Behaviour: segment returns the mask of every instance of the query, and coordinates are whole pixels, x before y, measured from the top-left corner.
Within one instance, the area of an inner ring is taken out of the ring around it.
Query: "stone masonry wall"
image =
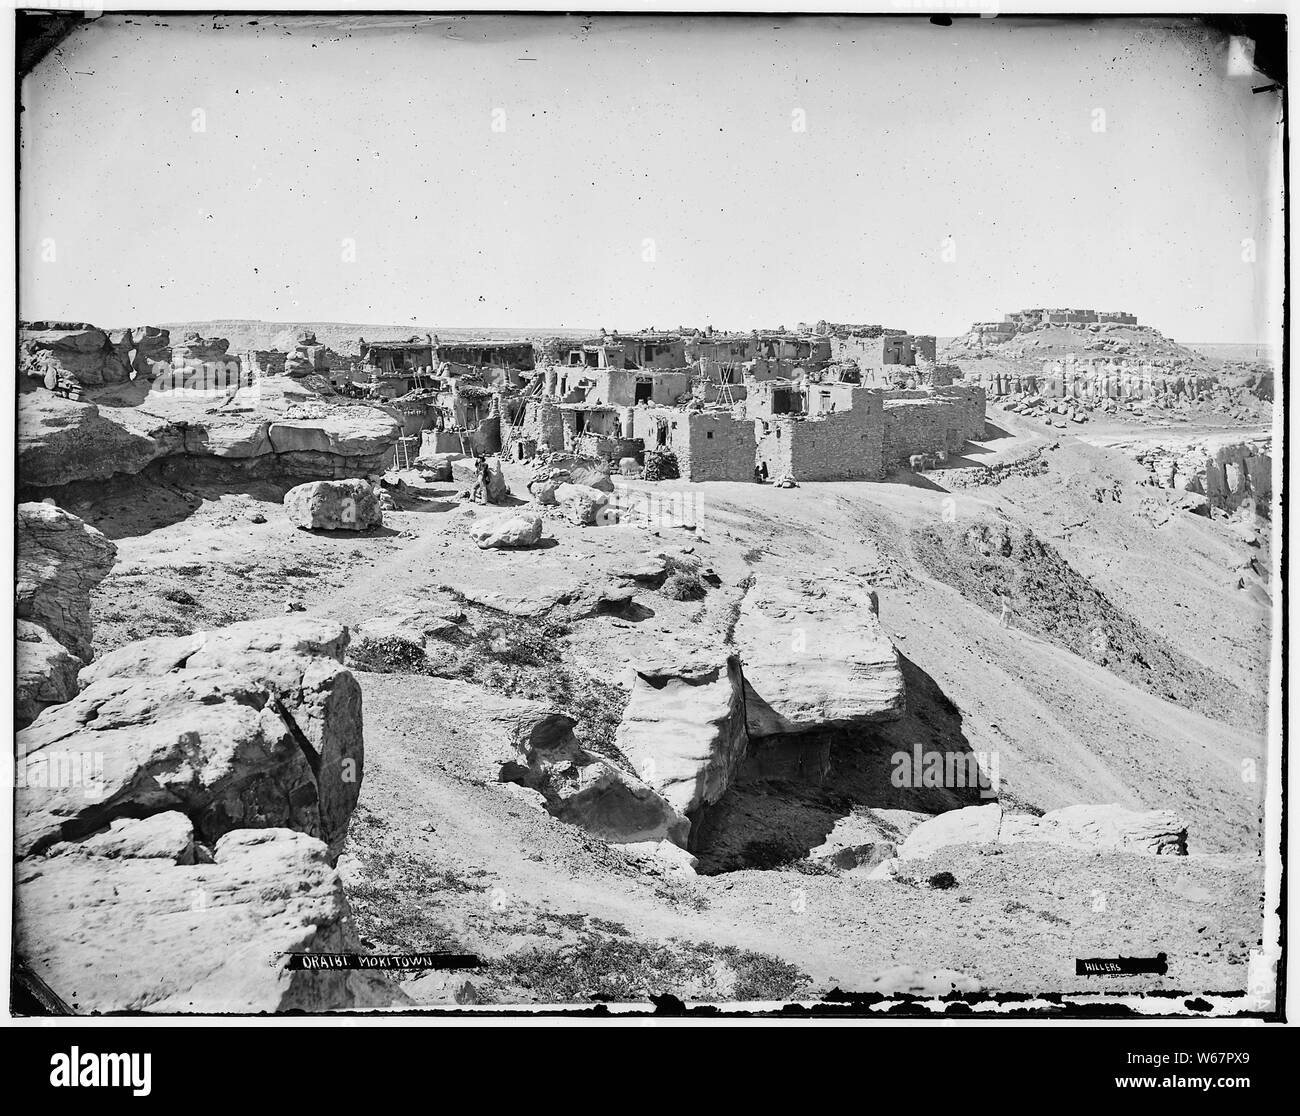
[[[754,421],[735,418],[725,412],[691,414],[688,421],[689,463],[682,468],[681,475],[692,481],[753,481],[756,453]]]
[[[769,476],[774,479],[789,473],[796,481],[847,479],[879,480],[883,475],[882,451],[884,434],[881,391],[859,387],[852,392],[852,403],[849,408],[814,419],[777,418],[765,420],[768,432],[758,437],[758,461],[767,463]]]
[[[905,461],[914,454],[945,452],[959,452],[966,439],[963,428],[964,419],[960,409],[952,402],[920,393],[902,393],[910,398],[888,398],[884,404],[884,460],[890,463]]]

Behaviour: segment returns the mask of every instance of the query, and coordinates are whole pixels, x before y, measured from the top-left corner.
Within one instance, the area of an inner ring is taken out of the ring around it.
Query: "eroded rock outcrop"
[[[132,369],[130,354],[133,344],[130,331],[120,331],[114,335],[86,323],[32,322],[20,329],[20,374],[44,382],[50,374],[67,376],[83,385],[115,384],[129,379]]]
[[[181,341],[172,347],[173,365],[176,369],[187,368],[198,368],[215,363],[224,364],[232,358],[228,355],[229,341],[223,338],[204,338],[192,331],[185,334]]]
[[[291,965],[290,955],[364,953],[351,922],[336,864],[362,781],[361,690],[341,664],[349,633],[338,623],[302,618],[240,624],[194,636],[143,640],[117,649],[83,670],[81,695],[48,710],[18,736],[19,776],[16,798],[15,940],[18,957],[75,1013],[126,1011],[181,1013],[320,1011],[410,1004],[400,989],[374,972]]]
[[[170,368],[172,357],[171,343],[169,330],[152,326],[143,326],[132,329],[134,348],[132,367],[137,377],[152,381],[162,372]]]
[[[22,503],[17,508],[16,644],[15,715],[18,727],[25,727],[47,706],[69,700],[77,691],[77,673],[93,654],[89,593],[106,577],[116,557],[116,547],[104,535],[75,516],[49,503]]]
[[[17,554],[16,617],[39,624],[83,661],[92,655],[89,593],[108,574],[116,557],[116,546],[101,533],[73,514],[47,503],[22,503],[17,508]]]
[[[185,864],[168,856],[184,836],[173,815],[168,815],[171,834],[154,821],[152,841],[114,840],[132,827],[119,826],[106,837],[90,838],[77,850],[61,845],[54,856],[26,858],[15,868],[15,945],[17,954],[74,1012],[245,1013],[328,1010],[410,1005],[400,988],[372,972],[325,969],[289,969],[287,955],[362,952],[351,923],[339,875],[322,841],[285,828],[235,829],[217,840],[209,863]]]
[[[92,403],[71,400],[43,391],[21,395],[18,402],[18,477],[20,485],[49,489],[80,480],[105,480],[117,473],[135,474],[160,457],[182,449],[183,433],[165,421],[132,408],[102,408]]]
[[[234,829],[285,826],[323,839],[333,860],[341,852],[364,772],[360,687],[342,664],[348,629],[332,622],[300,617],[243,623],[195,636],[147,639],[121,647],[81,671],[82,692],[68,702],[48,709],[17,736],[19,760],[15,847],[19,857],[39,853],[62,841],[80,840],[119,819],[179,810],[191,820],[198,840],[208,847]],[[81,780],[59,777],[60,763],[87,774]]]
[[[1267,439],[1239,440],[1228,438],[1218,438],[1204,441],[1173,443],[1142,447],[1135,457],[1149,471],[1151,483],[1161,488],[1187,491],[1205,496],[1209,508],[1234,513],[1247,503],[1261,513],[1267,513],[1272,494],[1272,470],[1271,441]]]
[[[831,578],[792,579],[760,577],[743,599],[734,639],[744,665],[746,713],[750,737],[778,736],[899,718],[904,710],[904,683],[895,649],[879,624],[876,595],[869,589]]]
[[[1187,855],[1187,822],[1170,810],[1136,811],[1113,805],[1076,805],[1051,811],[1039,817],[1020,815],[1004,815],[998,839],[1000,843],[1024,841],[1041,841],[1083,849],[1114,849],[1144,855]]]
[[[682,816],[693,816],[701,807],[716,802],[730,784],[745,755],[747,746],[740,662],[734,655],[714,661],[697,660],[642,662],[634,667],[630,699],[617,733],[616,744],[648,785],[654,788]]]
[[[632,843],[669,841],[684,848],[691,823],[652,787],[610,760],[583,747],[573,734],[574,718],[533,702],[496,699],[485,703],[481,712],[493,727],[484,761],[500,781],[518,784],[542,795],[549,814],[611,842]]]
[[[18,727],[25,727],[47,706],[67,701],[76,694],[78,673],[84,663],[40,625],[27,620],[17,620],[15,650],[15,720]]]
[[[912,831],[897,851],[900,859],[913,859],[928,856],[944,847],[962,844],[990,845],[1023,842],[1041,842],[1082,850],[1112,850],[1144,855],[1187,855],[1187,823],[1169,810],[1135,811],[1116,805],[1078,805],[1051,811],[1041,816],[1007,813],[998,802],[943,813],[921,823]]]
[[[126,385],[131,399],[93,402],[65,398],[43,389],[22,393],[18,406],[18,476],[23,487],[46,489],[84,480],[104,480],[118,474],[137,474],[164,457],[184,457],[211,471],[277,480],[357,477],[384,471],[402,425],[398,418],[363,403],[342,403],[288,377],[267,375],[252,378],[182,371],[159,376],[151,385]]]

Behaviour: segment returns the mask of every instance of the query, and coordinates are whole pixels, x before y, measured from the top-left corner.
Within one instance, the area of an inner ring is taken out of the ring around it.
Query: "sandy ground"
[[[631,661],[679,643],[716,647],[747,575],[847,573],[878,589],[881,614],[924,707],[900,732],[942,731],[980,754],[997,753],[1006,800],[1039,811],[1081,802],[1174,809],[1189,820],[1192,858],[1083,855],[1029,845],[990,854],[975,848],[949,850],[915,867],[916,879],[890,883],[798,865],[683,877],[647,874],[601,842],[552,819],[474,765],[477,687],[430,676],[359,672],[365,698],[367,772],[344,871],[362,936],[378,947],[466,949],[489,963],[468,976],[432,973],[406,985],[421,1003],[546,999],[556,982],[538,959],[633,942],[708,962],[690,982],[659,990],[727,997],[759,958],[778,958],[790,985],[810,994],[867,987],[873,975],[896,965],[960,970],[994,989],[1026,992],[1113,989],[1231,990],[1245,987],[1245,956],[1260,936],[1260,785],[1244,774],[1263,757],[1269,608],[1236,587],[1236,567],[1254,555],[1270,577],[1273,561],[1235,525],[1171,509],[1168,494],[1138,484],[1143,472],[1095,426],[1085,439],[989,410],[1000,436],[976,446],[952,470],[880,484],[820,483],[787,490],[749,484],[642,486],[700,498],[698,530],[669,525],[580,528],[548,515],[546,547],[526,552],[478,551],[465,527],[490,510],[465,505],[450,484],[415,487],[380,530],[359,535],[300,532],[285,520],[276,488],[239,492],[110,486],[69,507],[117,540],[120,561],[92,601],[99,652],[141,636],[281,615],[290,603],[355,625],[453,591],[478,617],[543,615],[556,602],[607,583],[610,564],[661,547],[690,547],[719,580],[702,603],[640,593],[647,614],[637,622],[600,617],[573,620],[560,644],[565,662],[614,687]],[[925,524],[975,522],[988,517],[1031,528],[1118,607],[1203,668],[1206,693],[1231,695],[1219,715],[1192,712],[991,613],[917,566],[908,540]],[[1165,978],[1075,978],[1074,957],[1164,953],[1171,959]],[[908,805],[833,770],[825,790],[842,795],[841,816]],[[1043,475],[959,487],[978,464],[1016,460],[1039,449],[1049,464]],[[947,870],[957,886],[939,890],[924,881]],[[1118,487],[1122,498],[1097,503],[1093,490]],[[790,991],[776,977],[742,985]]]

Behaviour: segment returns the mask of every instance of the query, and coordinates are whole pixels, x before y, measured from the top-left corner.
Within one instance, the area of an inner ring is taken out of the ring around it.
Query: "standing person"
[[[1010,627],[1010,610],[1009,599],[1004,592],[999,591],[999,597],[1001,608],[999,626],[1005,629]]]

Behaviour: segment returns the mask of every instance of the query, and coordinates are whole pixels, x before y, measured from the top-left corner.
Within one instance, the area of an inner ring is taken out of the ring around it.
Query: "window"
[[[714,432],[710,429],[706,434],[707,439],[714,439]]]

